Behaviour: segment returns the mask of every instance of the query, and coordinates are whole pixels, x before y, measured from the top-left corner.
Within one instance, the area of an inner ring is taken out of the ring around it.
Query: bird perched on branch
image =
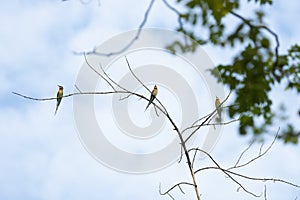
[[[150,99],[148,104],[145,110],[146,111],[150,104],[153,102],[157,95],[158,91],[158,89],[156,85],[155,85],[151,93]]]
[[[215,103],[215,108],[216,106],[218,116],[217,121],[221,122],[221,116],[222,108],[220,106],[221,103],[219,98],[216,96]]]
[[[57,93],[57,101],[55,113],[54,115],[56,115],[57,111],[62,99],[63,95],[63,86],[58,85],[59,89]]]

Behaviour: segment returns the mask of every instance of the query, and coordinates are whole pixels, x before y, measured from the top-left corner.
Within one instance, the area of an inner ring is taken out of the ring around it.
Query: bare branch
[[[73,93],[62,96],[62,98],[64,98],[79,95],[97,95],[114,94],[118,93],[121,94],[126,94],[128,95],[120,99],[120,100],[124,100],[124,99],[128,98],[133,95],[145,100],[149,102],[149,99],[148,99],[142,95],[140,95],[140,94],[128,91],[116,91],[98,92],[81,92],[78,87],[79,86],[75,85],[75,89],[76,87],[78,91],[79,89],[79,93]],[[24,95],[16,92],[11,92],[14,94],[23,98],[37,101],[41,101],[56,100],[57,98],[58,97],[40,98],[36,98],[29,96]],[[156,108],[166,115],[162,109],[162,108],[157,105],[153,102],[157,116],[159,116],[158,112],[157,112]],[[170,117],[169,119],[171,119]]]
[[[101,74],[90,64],[89,63],[87,59],[86,54],[84,54],[85,61],[90,68],[91,69],[99,76],[107,83],[108,83],[111,88],[115,91],[115,89],[109,81]],[[104,70],[102,68],[101,66],[101,68],[104,73]]]
[[[270,182],[278,182],[292,186],[300,189],[300,185],[295,184],[291,182],[282,179],[274,178],[266,178],[252,177],[239,173],[238,173],[231,170],[236,169],[242,167],[243,167],[251,163],[257,159],[263,156],[270,150],[274,143],[278,135],[279,129],[278,130],[274,139],[267,149],[263,151],[261,150],[262,146],[260,147],[260,151],[259,155],[245,163],[245,164],[238,165],[242,157],[247,150],[251,147],[253,143],[250,144],[241,154],[238,159],[238,160],[234,166],[230,168],[226,169],[220,166],[216,161],[210,154],[203,150],[198,148],[195,148],[189,149],[189,152],[193,151],[197,152],[201,152],[210,158],[209,159],[217,166],[213,166],[203,167],[195,171],[195,174],[205,170],[212,169],[219,170],[223,172],[229,178],[236,183],[239,187],[239,189],[243,189],[245,192],[250,194],[253,196],[258,197],[262,195],[260,195],[254,194],[254,193],[247,189],[240,183],[234,178],[234,176],[249,180],[265,182],[269,181]],[[266,195],[266,188],[264,194]],[[194,157],[196,156],[194,153]]]
[[[239,163],[244,154],[250,149],[253,144],[254,144],[255,140],[252,140],[252,141],[249,145],[240,155],[235,164],[233,168],[235,168]]]
[[[262,195],[258,195],[254,193],[247,189],[230,174],[231,171],[226,170],[220,166],[210,154],[203,150],[199,148],[193,148],[188,151],[198,151],[203,153],[209,157],[210,159],[217,167],[211,167],[201,168],[195,171],[195,174],[205,169],[216,169],[220,170],[225,174],[234,182],[247,193],[250,194],[255,197],[259,197]]]
[[[224,169],[223,170],[228,172],[229,173],[246,179],[251,180],[266,182],[268,181],[273,182],[279,182],[290,185],[297,188],[300,188],[300,185],[295,184],[291,182],[281,179],[277,178],[264,178],[252,177],[248,176],[238,173]]]
[[[291,182],[282,179],[276,178],[266,178],[252,177],[248,176],[235,172],[231,171],[227,169],[218,167],[219,166],[213,167],[215,166],[210,166],[208,167],[204,167],[196,170],[195,173],[199,173],[199,172],[212,169],[217,170],[218,170],[229,173],[230,174],[241,177],[245,179],[256,181],[267,182],[278,182],[292,186],[298,188],[300,188],[300,185],[295,184]]]
[[[85,52],[77,52],[73,51],[74,54],[77,55],[87,54],[87,55],[91,54],[101,56],[105,56],[110,57],[108,56],[118,55],[124,52],[132,46],[136,40],[138,40],[142,30],[146,23],[150,12],[152,8],[155,1],[156,0],[151,0],[144,14],[144,17],[138,28],[136,35],[121,49],[119,50],[107,53],[103,52],[97,52],[96,47],[91,51]]]
[[[178,158],[178,163],[180,163],[183,157],[183,149],[181,144],[180,143],[181,148],[179,149],[181,150],[179,160]]]
[[[16,92],[12,92],[13,94],[23,97],[23,98],[37,101],[43,101],[52,100],[56,100],[57,98],[58,97],[43,98],[36,98],[24,95]]]
[[[109,76],[108,75],[103,68],[100,62],[99,65],[104,75],[114,84],[118,87],[124,90],[124,91],[128,91],[129,93],[129,90],[128,90],[119,84],[115,81]]]
[[[125,94],[129,92],[123,91],[108,91],[106,92],[86,92],[72,93],[62,96],[62,98],[63,98],[79,95],[103,95],[108,94],[121,93],[125,93]],[[55,100],[58,98],[56,97],[41,98],[37,98],[29,96],[24,95],[16,92],[11,92],[14,94],[18,96],[23,97],[23,98],[32,100],[37,101],[44,101]]]
[[[159,191],[160,195],[167,195],[174,200],[175,200],[174,197],[170,194],[169,193],[169,192],[162,193],[161,190],[161,184],[159,184]]]
[[[163,2],[166,6],[167,7],[175,13],[178,17],[178,23],[181,30],[183,30],[183,24],[182,20],[180,16],[181,16],[181,13],[176,9],[169,4],[167,0],[163,0]]]
[[[280,127],[279,127],[273,140],[270,145],[266,148],[266,150],[262,152],[262,147],[263,145],[260,146],[260,148],[258,156],[255,157],[251,159],[247,162],[246,162],[243,164],[237,165],[237,164],[232,167],[228,168],[228,170],[239,168],[246,166],[265,155],[272,147],[274,144],[277,138],[279,133]],[[245,151],[241,154],[240,158],[242,155]]]
[[[161,191],[161,183],[159,186],[159,191],[160,195],[166,195],[166,194],[168,195],[173,199],[175,199],[171,196],[170,196],[170,192],[177,187],[179,188],[182,194],[185,194],[182,188],[181,189],[181,185],[185,185],[194,186],[194,184],[187,182],[181,182],[179,183],[178,183],[173,186],[166,191],[164,192]]]
[[[192,164],[193,167],[194,165],[194,164],[196,157],[198,151],[195,151],[194,154]]]
[[[267,200],[267,188],[265,184],[264,187],[264,199]]]
[[[130,97],[131,95],[132,97],[132,94],[128,94],[128,95],[124,97],[120,97],[119,100],[121,100],[119,101],[124,100]]]
[[[192,126],[187,128],[186,130],[190,129],[197,128],[200,126],[210,126],[223,125],[227,125],[240,120],[240,118],[231,120],[229,121],[223,122],[219,122],[211,123],[209,122],[213,119],[211,118],[206,124],[196,125]]]
[[[179,30],[183,31],[185,33],[182,20],[181,15],[181,13],[179,11],[169,4],[167,0],[163,0],[163,2],[166,6],[168,8],[175,13],[178,17]],[[187,40],[188,38],[185,34],[184,36],[184,40],[186,49],[188,47]]]
[[[82,92],[76,84],[74,86],[81,94]]]
[[[151,93],[150,89],[147,88],[145,84],[141,81],[133,71],[126,56],[125,57],[127,64],[128,67],[131,73],[138,82],[150,93]]]

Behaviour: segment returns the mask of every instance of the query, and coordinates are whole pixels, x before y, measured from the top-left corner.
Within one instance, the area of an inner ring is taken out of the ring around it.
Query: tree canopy
[[[217,65],[211,72],[222,83],[234,92],[234,105],[227,109],[230,118],[240,116],[239,127],[239,132],[241,135],[250,134],[257,136],[261,136],[272,127],[277,119],[283,121],[285,126],[281,128],[280,134],[278,138],[283,140],[286,143],[292,143],[297,144],[300,134],[300,130],[290,121],[288,115],[297,113],[300,116],[299,104],[292,102],[297,108],[294,113],[285,113],[285,104],[282,104],[281,109],[272,107],[273,102],[269,94],[278,88],[284,86],[287,91],[295,90],[299,95],[300,89],[300,46],[297,44],[292,45],[284,54],[279,54],[280,42],[280,37],[265,23],[266,15],[266,7],[272,5],[272,0],[248,0],[248,3],[255,3],[257,8],[253,10],[252,16],[245,17],[237,12],[242,4],[240,0],[226,0],[222,1],[218,0],[177,0],[177,3],[185,8],[180,10],[173,9],[178,15],[179,26],[176,30],[190,36],[197,43],[187,44],[183,44],[177,41],[170,45],[169,49],[173,51],[178,48],[184,51],[195,51],[197,47],[209,43],[222,48],[234,48],[238,46],[239,50],[233,54],[231,63]],[[221,79],[217,77],[221,74]]]

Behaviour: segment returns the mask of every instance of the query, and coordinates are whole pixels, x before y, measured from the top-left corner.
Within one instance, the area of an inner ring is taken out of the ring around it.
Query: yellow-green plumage
[[[57,93],[57,101],[55,113],[54,115],[56,115],[57,111],[62,99],[63,95],[63,87],[62,86],[58,86],[59,88],[58,92]]]
[[[155,85],[151,93],[150,99],[148,105],[146,106],[145,111],[147,110],[147,109],[154,100],[156,97],[158,93],[158,89],[156,85]]]
[[[219,98],[217,97],[216,96],[215,105],[215,106],[217,110],[218,117],[218,121],[221,121],[221,116],[222,108],[220,106],[221,103]]]

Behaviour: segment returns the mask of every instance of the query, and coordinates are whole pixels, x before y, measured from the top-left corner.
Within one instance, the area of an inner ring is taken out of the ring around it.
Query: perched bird
[[[155,84],[154,88],[151,93],[150,100],[145,110],[146,111],[149,106],[153,101],[156,97],[158,92],[157,86]]]
[[[63,93],[63,86],[58,85],[59,89],[57,93],[57,101],[55,113],[54,115],[56,115],[57,111],[62,99]]]
[[[215,106],[217,110],[218,118],[217,119],[220,123],[221,119],[221,115],[222,109],[220,106],[221,103],[219,98],[216,96],[215,105]]]

